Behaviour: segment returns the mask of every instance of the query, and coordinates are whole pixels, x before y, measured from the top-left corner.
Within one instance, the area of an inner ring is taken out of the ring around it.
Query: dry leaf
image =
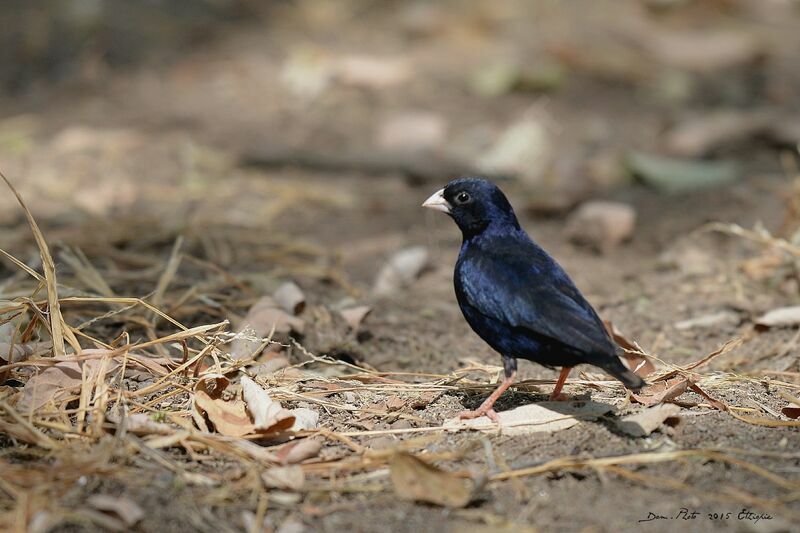
[[[265,360],[264,362],[256,364],[250,367],[250,371],[257,376],[267,376],[287,367],[291,364],[287,358],[281,355],[275,355]]]
[[[472,482],[468,480],[429,464],[408,453],[401,452],[394,455],[390,463],[390,475],[395,492],[400,499],[412,501],[422,501],[442,506],[458,508],[465,507],[473,498],[474,489]]]
[[[322,441],[314,438],[307,438],[294,441],[289,443],[280,448],[276,453],[277,458],[282,462],[286,464],[291,464],[298,463],[310,458],[317,456],[322,447]]]
[[[669,379],[657,381],[647,385],[638,392],[630,392],[633,399],[644,405],[649,406],[672,400],[685,392],[689,385],[689,381],[687,377],[680,375]]]
[[[243,397],[247,405],[247,410],[251,414],[256,431],[264,433],[272,433],[287,430],[292,427],[295,422],[295,418],[292,413],[282,407],[280,403],[272,400],[269,395],[263,388],[250,378],[242,375],[241,381]]]
[[[714,313],[703,315],[694,318],[681,321],[675,323],[675,328],[679,330],[686,330],[698,328],[702,328],[717,327],[723,325],[736,325],[739,321],[739,315],[732,311],[725,310]]]
[[[357,330],[363,321],[372,309],[370,306],[358,306],[338,311],[352,330]]]
[[[35,356],[40,356],[52,350],[52,342],[38,342],[16,343],[13,344],[4,342],[0,342],[0,361],[4,361],[8,363],[12,363],[21,362]]]
[[[789,406],[783,407],[781,411],[783,415],[787,417],[792,419],[796,419],[800,418],[800,406],[791,404]]]
[[[215,399],[220,397],[222,393],[230,384],[230,380],[224,375],[216,373],[208,373],[201,376],[195,386],[195,391],[200,391],[204,392],[210,397]]]
[[[396,395],[392,395],[386,402],[386,409],[390,412],[397,411],[403,409],[406,405],[406,400]]]
[[[586,419],[594,419],[612,411],[614,407],[608,404],[588,401],[590,402],[545,402],[523,405],[514,409],[497,413],[500,420],[499,424],[503,435],[511,436],[542,432],[553,432],[567,429]],[[452,430],[471,429],[493,432],[498,432],[498,425],[485,416],[465,420],[455,417],[445,422],[444,427]]]
[[[97,494],[91,496],[87,499],[87,503],[94,508],[100,511],[116,514],[128,527],[132,527],[144,517],[144,511],[132,500],[128,498]]]
[[[373,293],[380,296],[389,295],[410,284],[419,276],[428,264],[429,260],[428,250],[423,246],[413,246],[396,252],[383,267],[376,278],[373,288]]]
[[[295,418],[294,424],[292,425],[291,430],[295,431],[315,429],[318,427],[319,419],[319,413],[313,409],[300,407],[290,411]]]
[[[757,326],[768,327],[776,327],[795,326],[800,325],[800,306],[791,306],[789,307],[783,307],[774,309],[760,316],[755,322]]]
[[[242,321],[242,326],[238,331],[240,336],[234,339],[231,345],[231,356],[235,359],[251,358],[257,356],[256,350],[262,345],[261,339],[273,332],[280,335],[287,335],[292,332],[303,333],[305,326],[305,321],[288,313],[279,307],[277,303],[269,296],[264,296],[253,305],[246,316]]]
[[[663,404],[648,408],[638,413],[626,416],[617,421],[617,426],[622,432],[635,437],[643,437],[647,436],[658,428],[669,419],[676,418],[681,408],[673,404]]]
[[[225,401],[220,398],[214,399],[202,390],[197,390],[193,396],[193,415],[196,421],[205,415],[218,433],[228,436],[239,437],[252,433],[255,427],[246,412],[244,402],[238,400],[230,401]],[[198,426],[202,429],[206,428],[198,422]]]
[[[702,389],[695,383],[690,381],[689,388],[694,392],[700,395],[707,400],[710,405],[715,408],[721,411],[728,411],[728,406],[722,402],[712,397]]]
[[[282,309],[289,313],[296,315],[303,311],[306,302],[304,294],[298,285],[290,281],[282,284],[273,292],[273,298]]]
[[[83,369],[87,368],[87,380],[90,384],[98,379],[98,372],[103,371],[107,374],[115,370],[120,364],[116,361],[110,361],[104,368],[102,359],[87,359],[89,360],[73,361],[65,360],[46,368],[42,372],[31,377],[23,389],[21,398],[16,405],[17,409],[26,414],[36,410],[52,401],[56,403],[76,393],[81,386]],[[94,353],[112,353],[108,350],[91,349],[82,351],[84,356]]]
[[[649,357],[641,354],[642,350],[636,344],[625,337],[616,327],[611,321],[604,320],[603,322],[607,330],[615,343],[621,347],[625,352],[623,357],[627,362],[629,367],[634,373],[643,378],[647,377],[655,371],[655,366]]]
[[[270,488],[299,491],[303,486],[305,479],[304,471],[301,466],[297,465],[272,467],[265,470],[261,475],[265,487]]]
[[[440,397],[444,393],[433,391],[427,391],[415,396],[410,400],[409,405],[412,409],[423,409]]]

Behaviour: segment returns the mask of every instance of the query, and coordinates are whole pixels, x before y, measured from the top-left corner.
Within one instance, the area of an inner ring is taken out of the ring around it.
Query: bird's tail
[[[601,368],[602,368],[624,384],[626,388],[637,392],[646,385],[646,382],[639,376],[626,367],[618,358],[614,358],[604,364]]]

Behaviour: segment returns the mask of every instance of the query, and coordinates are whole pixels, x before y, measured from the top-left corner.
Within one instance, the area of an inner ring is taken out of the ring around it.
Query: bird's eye
[[[469,193],[465,192],[460,192],[456,197],[456,202],[460,204],[464,204],[470,201],[471,197]]]

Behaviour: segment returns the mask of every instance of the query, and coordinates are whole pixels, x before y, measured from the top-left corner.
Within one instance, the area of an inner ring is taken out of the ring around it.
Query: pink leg
[[[554,389],[550,396],[549,401],[561,401],[568,400],[570,396],[561,393],[564,384],[569,374],[573,367],[563,367],[558,379]]]
[[[500,422],[497,413],[493,410],[493,405],[498,398],[508,389],[513,382],[516,375],[516,370],[509,376],[504,378],[503,382],[499,386],[476,410],[460,412],[460,419],[470,419],[479,417],[485,415],[495,422]]]

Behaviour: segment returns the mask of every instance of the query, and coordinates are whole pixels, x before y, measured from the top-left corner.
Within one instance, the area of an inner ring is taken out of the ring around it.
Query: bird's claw
[[[495,410],[491,407],[485,408],[482,406],[477,409],[469,411],[464,411],[459,414],[459,419],[471,419],[478,418],[485,415],[494,422],[499,424],[500,422],[499,416]]]

